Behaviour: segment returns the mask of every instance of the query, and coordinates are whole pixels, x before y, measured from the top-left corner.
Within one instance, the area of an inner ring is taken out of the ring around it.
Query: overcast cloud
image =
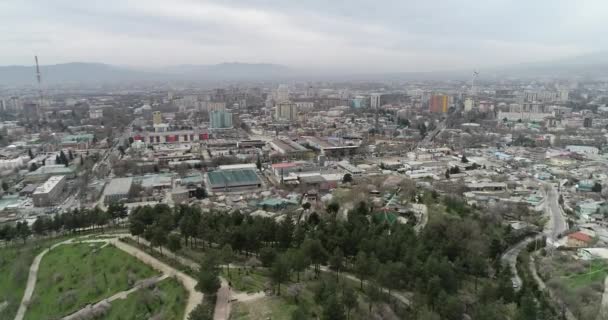
[[[403,0],[399,1],[325,0],[296,1],[284,0],[90,0],[1,0],[0,8],[0,65],[31,64],[33,55],[38,54],[44,64],[80,61],[152,67],[182,64],[210,64],[235,61],[276,63],[301,68],[348,70],[357,72],[390,71],[422,71],[469,68],[549,60],[608,50],[608,0],[487,0],[423,1]]]

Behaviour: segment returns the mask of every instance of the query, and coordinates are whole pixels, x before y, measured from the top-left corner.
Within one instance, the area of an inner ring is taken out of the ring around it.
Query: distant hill
[[[167,74],[179,75],[188,78],[211,80],[215,79],[220,80],[242,80],[278,78],[291,76],[295,71],[285,66],[273,64],[265,64],[261,63],[257,64],[241,63],[236,62],[234,63],[223,63],[215,65],[182,65],[163,68],[154,70]]]
[[[342,72],[299,70],[276,64],[258,63],[241,63],[235,62],[212,65],[181,65],[159,68],[135,69],[98,63],[71,63],[41,66],[43,83],[47,85],[62,84],[78,84],[121,83],[149,81],[177,81],[181,80],[213,82],[222,81],[288,80],[302,79],[307,80],[337,80],[341,81],[356,80],[380,81],[387,80],[470,80],[472,70],[439,71],[433,72],[402,72],[367,74],[350,74]],[[569,77],[608,78],[608,53],[602,52],[541,63],[532,63],[479,69],[481,79],[497,79],[507,77],[529,78],[538,77]],[[0,85],[36,85],[36,79],[34,66],[0,66]]]
[[[42,81],[46,84],[81,83],[98,83],[124,81],[125,82],[154,78],[159,76],[146,72],[127,69],[99,63],[78,63],[71,63],[52,65],[45,65],[41,66]],[[9,85],[32,85],[36,84],[35,66],[7,66],[5,67],[0,67],[0,84]]]
[[[42,79],[45,84],[84,83],[88,84],[97,83],[149,81],[186,80],[201,80],[205,81],[226,80],[260,80],[284,77],[291,75],[291,70],[284,66],[268,64],[225,63],[216,65],[185,65],[163,68],[141,70],[96,63],[65,63],[67,64],[47,65],[41,66]],[[36,85],[35,66],[0,66],[0,85]]]

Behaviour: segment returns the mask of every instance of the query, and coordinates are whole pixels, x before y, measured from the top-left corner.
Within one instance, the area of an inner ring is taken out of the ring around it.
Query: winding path
[[[101,242],[114,245],[117,248],[131,255],[155,269],[163,273],[163,277],[174,276],[184,287],[188,291],[189,295],[185,309],[184,320],[186,320],[191,311],[203,301],[203,294],[197,291],[195,288],[197,281],[188,275],[164,263],[148,254],[140,249],[127,244],[118,240],[118,237],[123,235],[116,235],[116,238],[100,239],[92,239],[74,238],[58,243],[43,251],[35,257],[30,269],[27,283],[22,300],[14,320],[23,320],[27,310],[28,304],[32,297],[36,285],[37,275],[41,260],[49,251],[60,245],[74,243],[86,243]],[[109,298],[114,300],[125,296],[137,289],[137,287],[117,294]]]
[[[37,277],[38,270],[42,259],[49,251],[57,247],[62,244],[71,243],[73,239],[70,239],[65,241],[57,243],[48,248],[44,250],[36,256],[30,267],[29,272],[28,278],[25,290],[18,310],[14,320],[23,320],[26,311],[29,303],[31,299],[35,288]]]

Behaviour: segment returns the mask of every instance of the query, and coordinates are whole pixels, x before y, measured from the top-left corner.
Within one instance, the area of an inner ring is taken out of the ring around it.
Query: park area
[[[131,320],[164,319],[183,319],[185,310],[184,308],[187,298],[187,292],[177,280],[172,278],[167,278],[150,287],[139,290],[129,295],[126,299],[116,300],[112,303],[110,311],[103,319],[110,320]]]
[[[89,304],[95,303],[116,293],[130,289],[138,282],[159,275],[153,269],[141,263],[135,258],[112,246],[101,243],[78,243],[61,245],[51,250],[43,257],[39,268],[35,290],[24,319],[56,319],[79,310]]]
[[[604,289],[604,283],[605,279],[608,275],[608,264],[602,260],[594,260],[588,261],[579,259],[575,259],[573,252],[563,251],[556,251],[552,254],[547,254],[546,256],[537,258],[536,262],[538,267],[539,275],[545,280],[547,285],[555,294],[559,296],[579,320],[586,320],[597,319],[598,314]]]
[[[281,292],[278,296],[278,288],[272,284],[268,270],[262,268],[254,269],[243,268],[240,270],[232,268],[230,278],[225,271],[222,275],[232,283],[234,289],[249,294],[245,296],[239,294],[241,298],[233,304],[231,319],[238,320],[250,319],[254,320],[271,319],[313,319],[317,318],[332,319],[332,311],[338,314],[344,304],[348,318],[353,320],[373,318],[372,314],[385,319],[398,319],[392,309],[387,296],[376,287],[364,286],[364,290],[360,290],[360,283],[328,272],[322,272],[317,279],[311,270],[305,272],[300,275],[300,282],[297,282],[297,274],[292,274],[287,282],[281,285]],[[267,296],[258,296],[250,300],[248,296],[265,289],[268,294]]]

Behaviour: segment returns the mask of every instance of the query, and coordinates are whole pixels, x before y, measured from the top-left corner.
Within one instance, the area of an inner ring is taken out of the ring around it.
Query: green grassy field
[[[602,261],[596,260],[597,261],[592,261],[591,265],[586,268],[583,272],[574,274],[569,276],[564,276],[565,283],[570,287],[573,288],[585,287],[598,282],[603,282],[605,278],[608,274],[608,265]]]
[[[556,295],[559,296],[579,320],[596,320],[604,289],[604,280],[608,274],[608,264],[600,260],[587,261],[574,258],[572,252],[561,252],[557,251],[550,255],[537,257],[536,263],[541,276]]]
[[[72,313],[91,303],[96,302],[115,293],[129,289],[138,281],[147,278],[158,275],[158,273],[135,258],[111,246],[100,248],[101,244],[84,243],[82,244],[72,244],[59,246],[46,254],[41,263],[37,280],[36,288],[26,315],[25,319],[55,319]]]
[[[65,240],[65,236],[60,238],[48,239],[33,241],[28,241],[25,245],[18,241],[7,247],[0,248],[0,304],[5,305],[0,311],[0,319],[13,319],[16,313],[23,295],[28,276],[30,266],[36,255],[54,243]]]
[[[113,302],[109,314],[102,319],[113,320],[144,320],[153,318],[156,319],[183,319],[187,297],[187,292],[179,282],[171,277],[160,282],[153,288],[145,289],[141,289],[131,294],[125,300],[117,300]]]

